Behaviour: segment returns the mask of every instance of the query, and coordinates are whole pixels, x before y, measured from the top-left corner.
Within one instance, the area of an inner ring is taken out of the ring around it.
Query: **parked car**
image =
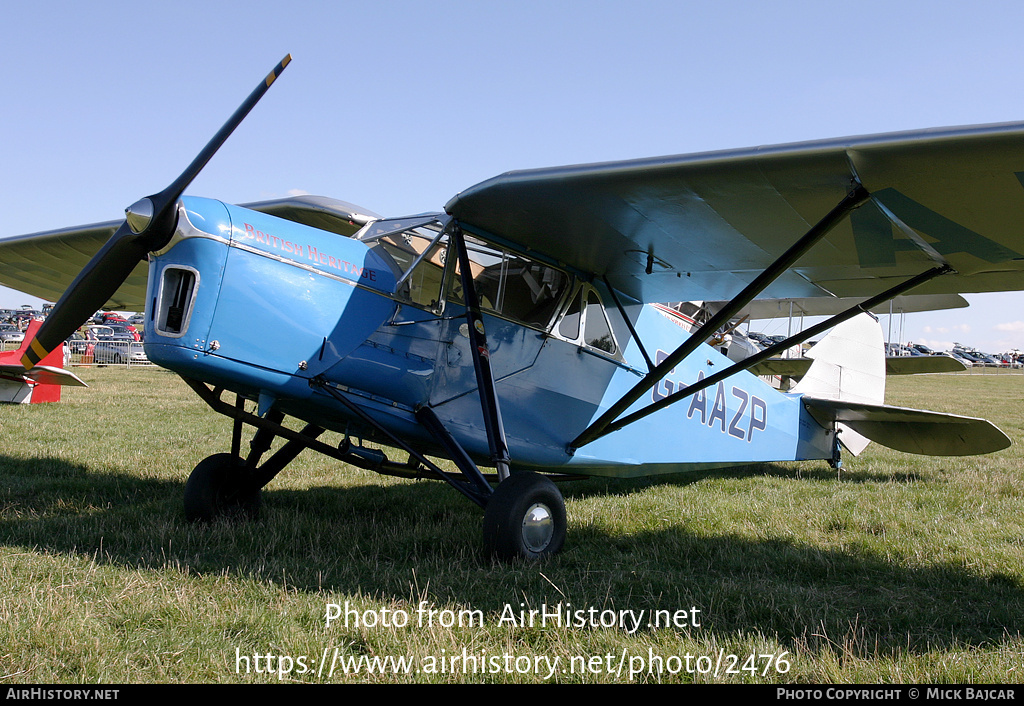
[[[24,340],[24,333],[16,326],[12,324],[0,324],[0,342],[20,342]]]
[[[106,364],[148,363],[148,359],[146,355],[142,344],[134,342],[110,341],[98,341],[93,348],[93,359],[96,364]]]
[[[124,317],[115,312],[103,312],[94,317],[93,321],[97,324],[101,324],[104,325],[114,323],[123,323],[126,321]]]
[[[974,361],[962,355],[959,351],[955,350],[945,352],[945,355],[949,355],[960,362],[966,366],[964,367],[970,368],[974,366]]]
[[[124,330],[117,332],[112,326],[106,325],[87,325],[85,329],[86,338],[90,340],[109,341],[135,341],[134,336]]]
[[[989,354],[979,352],[979,354],[983,360],[986,366],[991,367],[1005,367],[1002,361],[993,356]]]
[[[125,323],[110,321],[105,325],[113,331],[113,335],[119,340],[123,339],[126,340],[130,339],[137,342],[141,340],[141,336],[137,329],[133,326]]]
[[[955,350],[973,361],[976,366],[993,367],[1000,367],[1000,363],[990,356],[974,349],[959,348]]]

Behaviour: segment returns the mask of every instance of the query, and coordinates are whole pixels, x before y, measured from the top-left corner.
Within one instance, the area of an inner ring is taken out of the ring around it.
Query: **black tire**
[[[566,534],[566,512],[563,498],[559,490],[549,478],[535,472],[520,472],[512,474],[498,485],[485,508],[483,530],[485,550],[489,556],[504,561],[519,559],[537,559],[557,553],[563,546]]]
[[[261,501],[261,489],[247,489],[243,484],[243,469],[241,460],[227,452],[207,457],[194,468],[185,486],[184,503],[186,519],[193,522],[210,522],[221,518],[245,520],[253,520],[258,517]]]

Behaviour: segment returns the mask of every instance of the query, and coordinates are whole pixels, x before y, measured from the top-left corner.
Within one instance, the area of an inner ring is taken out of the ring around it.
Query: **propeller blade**
[[[181,174],[163,191],[140,200],[126,209],[126,220],[89,262],[56,304],[30,344],[21,361],[26,370],[31,368],[58,346],[95,312],[105,304],[139,263],[144,260],[149,252],[159,250],[168,244],[175,230],[178,200],[184,191],[275,81],[291,60],[289,53],[251,93]]]
[[[55,349],[97,311],[114,293],[148,251],[143,246],[125,222],[98,252],[71,284],[54,307],[29,345],[21,360],[26,369],[33,367],[51,351]]]
[[[153,203],[155,213],[152,223],[158,225],[161,220],[173,215],[177,200],[188,186],[267,91],[291,60],[291,55],[287,54],[273,69],[236,110],[228,120],[176,180],[160,193],[148,197]],[[157,250],[163,247],[168,241],[159,242],[149,250]],[[173,232],[173,226],[167,235],[167,241]]]

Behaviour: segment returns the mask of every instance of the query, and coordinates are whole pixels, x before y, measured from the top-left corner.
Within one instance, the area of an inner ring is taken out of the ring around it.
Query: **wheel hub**
[[[534,503],[527,511],[524,517],[522,527],[522,534],[525,545],[532,551],[541,552],[548,546],[554,533],[554,520],[550,509],[542,503]]]

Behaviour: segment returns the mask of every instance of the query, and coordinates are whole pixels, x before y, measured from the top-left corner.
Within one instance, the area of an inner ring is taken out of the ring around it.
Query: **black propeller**
[[[178,198],[265,93],[291,60],[290,53],[276,66],[247,98],[178,178],[162,191],[140,200],[126,209],[126,220],[89,262],[57,302],[22,358],[23,367],[30,369],[49,353],[54,350],[96,311],[102,307],[149,252],[161,249],[169,242],[176,228]]]

